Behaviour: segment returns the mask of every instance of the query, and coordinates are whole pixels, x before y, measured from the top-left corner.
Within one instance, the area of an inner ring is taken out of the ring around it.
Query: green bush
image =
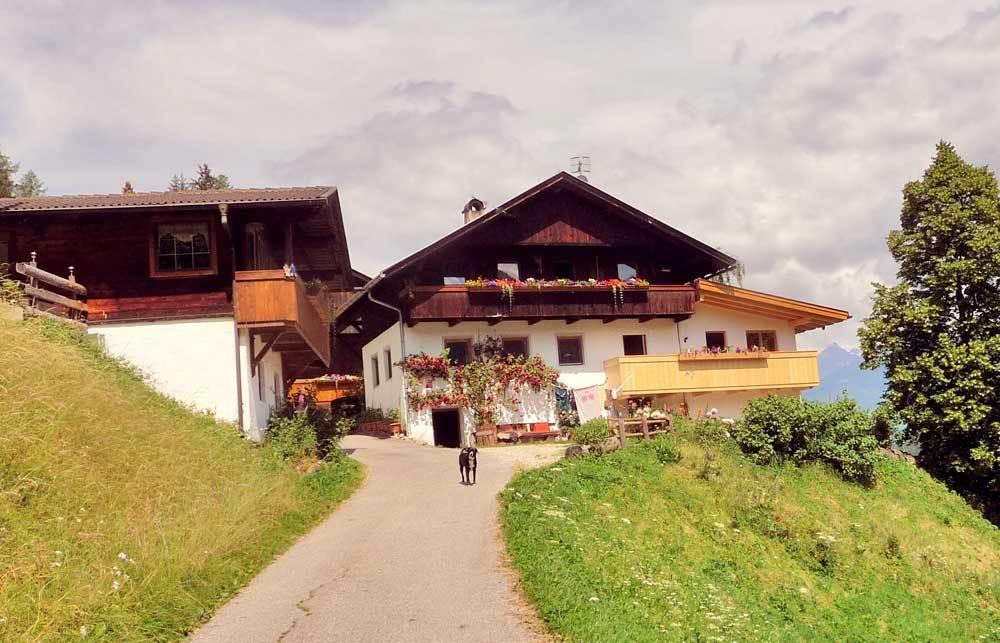
[[[571,436],[574,442],[582,446],[587,446],[594,447],[602,445],[610,435],[610,428],[606,419],[602,418],[596,418],[583,423],[579,426],[572,429]]]
[[[277,461],[296,463],[307,458],[317,458],[319,451],[319,442],[317,434],[317,428],[310,422],[305,414],[296,414],[291,417],[275,416],[271,418],[265,437],[265,446]]]
[[[23,294],[20,288],[20,284],[14,280],[7,277],[9,265],[4,263],[0,265],[0,303],[14,305],[18,305],[22,303],[23,299]]]
[[[357,415],[357,423],[363,423],[388,421],[385,413],[379,408],[367,407]]]
[[[872,432],[872,417],[860,410],[855,402],[847,398],[828,403],[805,400],[797,397],[777,396],[770,395],[750,401],[744,409],[742,418],[733,426],[732,437],[744,452],[757,463],[766,463],[786,458],[796,463],[823,462],[832,466],[847,479],[865,484],[874,483],[879,444]]]
[[[652,450],[660,464],[669,464],[679,462],[681,458],[680,451],[671,438],[661,435],[653,439],[641,443],[642,447]]]

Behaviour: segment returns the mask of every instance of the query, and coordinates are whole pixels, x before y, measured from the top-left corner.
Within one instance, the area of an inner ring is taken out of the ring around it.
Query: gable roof
[[[755,314],[787,321],[792,325],[796,333],[823,327],[844,321],[850,318],[848,311],[837,309],[761,292],[699,279],[694,282],[698,293],[697,302],[739,312]]]
[[[416,252],[385,269],[380,276],[389,277],[400,272],[428,256],[436,253],[450,245],[484,227],[497,218],[542,193],[560,186],[601,201],[616,210],[624,217],[651,228],[655,232],[681,242],[708,257],[713,265],[717,267],[716,273],[722,272],[738,263],[736,259],[656,219],[582,180],[562,171],[500,205],[489,212],[459,228],[435,242]]]
[[[328,186],[307,187],[236,189],[220,190],[191,190],[171,192],[140,192],[128,194],[82,195],[48,196],[25,198],[0,198],[0,214],[11,213],[25,213],[75,210],[181,206],[194,205],[245,204],[265,203],[323,201],[335,192],[336,188]]]

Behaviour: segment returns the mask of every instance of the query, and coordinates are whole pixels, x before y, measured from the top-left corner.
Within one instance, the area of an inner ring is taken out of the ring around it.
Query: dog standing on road
[[[476,481],[477,461],[478,449],[474,447],[462,449],[459,455],[459,460],[460,474],[462,478],[462,483],[474,485]]]

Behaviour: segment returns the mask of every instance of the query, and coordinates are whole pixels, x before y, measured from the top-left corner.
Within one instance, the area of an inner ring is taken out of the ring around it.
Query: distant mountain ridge
[[[828,402],[846,394],[857,401],[860,406],[867,409],[874,409],[880,401],[885,388],[885,381],[883,368],[872,371],[861,369],[862,356],[855,350],[850,352],[834,342],[820,352],[818,358],[820,382],[818,386],[803,393],[804,398]]]

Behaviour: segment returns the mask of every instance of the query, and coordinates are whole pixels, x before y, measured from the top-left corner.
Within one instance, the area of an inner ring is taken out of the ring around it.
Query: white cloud
[[[263,3],[102,3],[95,8],[59,3],[22,3],[3,7],[0,79],[0,147],[40,174],[54,193],[115,191],[127,177],[140,189],[162,189],[170,175],[205,160],[243,185],[335,183],[340,187],[354,262],[373,272],[453,229],[470,195],[496,204],[565,167],[573,154],[592,154],[595,185],[746,261],[747,286],[850,309],[856,320],[804,336],[803,344],[854,343],[857,321],[867,315],[871,280],[891,280],[894,270],[883,240],[897,220],[901,187],[928,166],[937,139],[949,139],[970,162],[997,164],[1000,45],[1000,8],[987,2],[836,3],[783,1],[606,5],[568,0],[554,3],[303,3],[279,10]]]

